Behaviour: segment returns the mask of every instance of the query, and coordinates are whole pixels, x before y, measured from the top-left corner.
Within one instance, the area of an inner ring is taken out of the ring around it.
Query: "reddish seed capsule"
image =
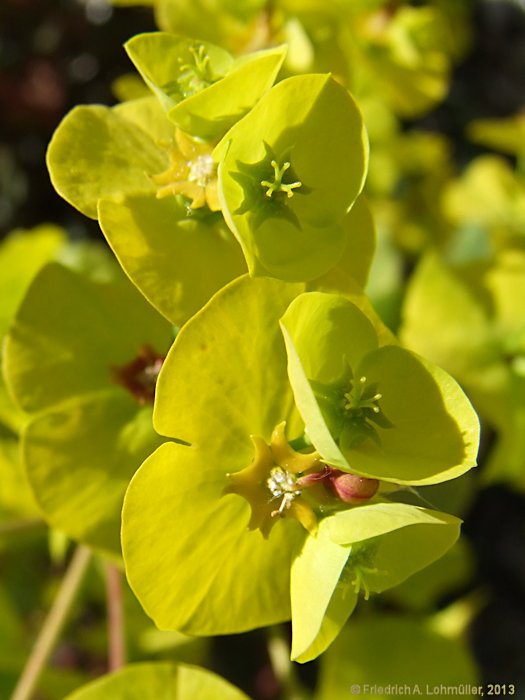
[[[355,504],[359,504],[372,498],[377,492],[379,485],[379,480],[368,478],[348,473],[335,469],[331,469],[327,477],[334,494],[346,503]]]

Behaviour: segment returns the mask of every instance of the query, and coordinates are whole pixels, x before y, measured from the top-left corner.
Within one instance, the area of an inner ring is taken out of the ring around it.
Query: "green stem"
[[[310,696],[298,679],[295,670],[294,665],[289,656],[290,652],[288,644],[283,635],[282,628],[273,627],[269,630],[268,645],[267,643],[268,652],[273,671],[281,686],[283,697],[287,700],[307,700]]]
[[[123,603],[122,574],[116,565],[108,562],[106,565],[106,589],[108,621],[108,668],[110,672],[122,668],[125,664],[125,645],[124,624]]]
[[[92,554],[90,550],[82,545],[78,545],[62,581],[60,588],[33,648],[12,696],[10,700],[30,700],[39,680],[41,674],[60,636],[86,573]]]
[[[24,519],[8,521],[0,525],[0,536],[15,534],[33,529],[37,529],[46,525],[44,520],[37,518],[32,518],[30,519]]]

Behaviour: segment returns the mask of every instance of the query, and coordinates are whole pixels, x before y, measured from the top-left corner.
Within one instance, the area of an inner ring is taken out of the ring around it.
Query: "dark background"
[[[73,237],[98,236],[98,227],[61,200],[51,187],[45,166],[45,149],[54,129],[67,110],[80,103],[114,104],[111,88],[112,80],[132,69],[121,44],[135,33],[156,29],[151,8],[113,8],[103,0],[0,0],[0,238],[12,229],[51,222],[64,226]],[[471,588],[483,587],[488,601],[470,628],[471,642],[486,683],[517,683],[516,697],[525,698],[525,498],[502,487],[493,487],[481,492],[466,519],[465,531],[477,555],[477,572]],[[464,126],[475,117],[504,117],[525,108],[525,1],[476,0],[473,15],[474,42],[468,56],[455,71],[448,96],[438,108],[418,122],[417,126],[444,133],[452,140],[458,168],[465,165],[480,149],[465,141]],[[259,647],[257,634],[250,637],[222,638],[216,646],[216,668],[253,694],[248,677],[257,676],[257,669],[235,669],[229,658],[246,657],[247,644]]]

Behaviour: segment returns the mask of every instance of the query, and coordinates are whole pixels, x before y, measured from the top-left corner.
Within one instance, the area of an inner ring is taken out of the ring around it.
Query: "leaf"
[[[291,576],[292,634],[291,659],[302,663],[312,660],[325,651],[339,633],[357,603],[357,593],[349,586],[339,581],[350,552],[350,546],[336,544],[330,539],[328,522],[326,518],[320,523],[316,537],[307,537],[302,548],[292,565]]]
[[[151,426],[151,407],[143,408],[128,385],[120,385],[116,373],[136,361],[145,345],[151,347],[153,353],[164,353],[172,338],[170,325],[156,313],[120,272],[111,282],[97,282],[54,263],[43,268],[30,286],[6,340],[5,353],[6,380],[16,400],[30,413],[41,411],[25,428],[22,439],[23,457],[28,478],[43,514],[50,523],[70,536],[106,552],[119,553],[120,512],[125,487],[139,464],[161,441]]]
[[[65,233],[61,228],[51,225],[41,225],[31,229],[18,229],[10,233],[2,242],[0,250],[0,338],[4,335],[33,277],[43,265],[53,259],[65,243]]]
[[[74,539],[111,554],[119,554],[120,514],[125,490],[133,474],[145,457],[162,442],[151,428],[151,407],[139,408],[132,397],[116,389],[75,398],[38,414],[26,427],[22,435],[22,452],[27,476],[40,509],[50,525]]]
[[[413,276],[407,290],[403,311],[403,325],[399,333],[405,345],[442,366],[462,383],[479,411],[496,425],[504,427],[509,421],[509,407],[507,397],[509,379],[507,363],[502,361],[500,343],[495,337],[489,314],[481,298],[459,272],[448,266],[436,256],[428,255],[422,259]]]
[[[245,271],[245,265],[241,250],[222,222],[216,219],[187,218],[186,209],[174,196],[156,200],[153,195],[128,196],[120,202],[102,200],[99,205],[100,225],[121,265],[137,287],[152,304],[173,324],[180,326],[206,303],[211,296],[228,282]]]
[[[100,284],[92,282],[57,264],[50,264],[40,271],[30,287],[16,317],[13,327],[6,339],[5,354],[6,381],[17,402],[28,412],[40,410],[69,398],[114,386],[112,368],[130,362],[144,344],[148,343],[162,353],[172,340],[170,326],[147,303],[131,284],[123,277],[113,284]]]
[[[225,3],[221,0],[179,0],[175,7],[171,0],[156,0],[155,7],[156,23],[164,30],[188,36],[197,36],[225,47],[236,53],[241,53],[246,50],[254,34],[259,29],[260,13],[265,9],[265,0],[245,0],[241,3]]]
[[[474,142],[505,153],[514,156],[519,156],[523,153],[525,136],[525,119],[523,114],[519,113],[511,117],[491,119],[477,119],[469,123],[467,127],[467,137]]]
[[[245,694],[218,676],[206,670],[191,665],[160,663],[147,663],[133,664],[91,682],[69,695],[65,700],[197,700],[248,700]]]
[[[27,516],[34,517],[37,512],[36,504],[28,486],[21,463],[18,439],[14,437],[10,438],[2,436],[0,440],[0,470],[2,486],[0,493],[0,522],[12,516]]]
[[[165,170],[168,160],[147,134],[109,108],[98,106],[82,106],[75,108],[64,118],[51,139],[47,153],[47,164],[53,186],[63,198],[87,216],[97,218],[97,201],[102,197],[117,197],[123,194],[137,194],[156,190],[150,176]]]
[[[431,630],[424,619],[414,619],[382,613],[355,620],[344,631],[323,658],[318,694],[319,700],[339,700],[353,687],[360,689],[360,697],[375,698],[387,688],[392,689],[394,695],[409,685],[411,690],[418,685],[421,696],[425,697],[437,687],[461,687],[461,684],[473,685],[478,683],[478,674],[473,658],[461,642],[444,637]]]

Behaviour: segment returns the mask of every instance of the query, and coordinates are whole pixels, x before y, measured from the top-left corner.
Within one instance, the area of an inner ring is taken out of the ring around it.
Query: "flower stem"
[[[47,527],[45,521],[39,518],[32,518],[28,519],[19,519],[5,522],[0,525],[0,536],[16,534],[33,529]]]
[[[294,665],[289,656],[289,647],[287,642],[284,637],[282,628],[277,627],[273,627],[269,630],[269,634],[267,646],[271,664],[274,673],[280,684],[282,691],[282,696],[287,700],[309,700],[310,695],[300,682],[295,671]]]
[[[17,685],[10,700],[29,700],[34,692],[42,672],[60,636],[84,578],[92,555],[91,550],[80,544],[75,551],[61,584],[60,588],[33,648]]]
[[[110,672],[117,670],[125,665],[125,646],[122,581],[122,576],[120,571],[116,565],[108,562],[106,565],[106,588],[107,604],[108,626],[108,668]]]

